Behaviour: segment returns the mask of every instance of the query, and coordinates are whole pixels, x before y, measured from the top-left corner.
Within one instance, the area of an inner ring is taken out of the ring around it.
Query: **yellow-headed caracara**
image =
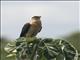
[[[37,33],[38,33],[41,31],[42,27],[41,20],[40,21],[41,16],[34,16],[31,18],[31,22],[29,23],[24,24],[24,25],[21,32],[20,37],[33,37],[37,35]],[[25,54],[21,56],[21,59],[24,60],[26,59]],[[16,42],[16,46],[19,46],[21,43],[22,42]],[[16,50],[22,52],[20,51],[24,52],[20,49],[24,49],[24,46],[23,48],[19,48]]]
[[[33,37],[37,35],[37,32],[38,34],[41,30],[42,28],[41,19],[40,21],[41,16],[34,16],[31,18],[31,22],[30,23],[26,23],[23,27],[21,32],[20,37]]]

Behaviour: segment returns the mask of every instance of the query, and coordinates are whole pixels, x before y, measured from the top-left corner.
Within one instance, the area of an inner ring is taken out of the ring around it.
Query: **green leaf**
[[[18,60],[20,60],[21,58],[21,60],[25,59],[32,60],[53,60],[58,58],[58,60],[60,56],[62,60],[64,60],[65,57],[65,60],[77,60],[78,58],[78,53],[76,49],[75,49],[73,45],[66,41],[61,39],[57,39],[47,38],[43,39],[34,37],[30,38],[31,37],[27,38],[29,37],[21,37],[16,40],[16,45],[7,45],[5,48],[6,52],[9,51],[7,52],[11,54],[7,56],[12,56],[16,54],[18,55],[16,55]],[[17,50],[17,52],[14,51]]]

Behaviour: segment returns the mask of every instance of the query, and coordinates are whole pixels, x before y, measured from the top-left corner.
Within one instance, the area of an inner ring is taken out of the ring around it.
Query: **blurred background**
[[[41,32],[37,35],[37,37],[46,38],[60,39],[64,39],[68,41],[75,46],[75,47],[78,51],[80,54],[80,22],[79,24],[80,20],[79,18],[80,11],[79,13],[80,7],[79,9],[80,5],[78,1],[1,1],[1,40],[2,38],[1,45],[1,51],[0,53],[2,53],[0,57],[1,57],[1,60],[6,60],[4,59],[8,60],[11,59],[9,60],[14,60],[15,57],[9,58],[7,58],[5,57],[7,53],[4,52],[4,49],[3,49],[8,42],[11,42],[18,38],[20,34],[22,28],[25,23],[30,21],[31,17],[34,16],[43,16],[41,17],[42,25],[43,27]]]

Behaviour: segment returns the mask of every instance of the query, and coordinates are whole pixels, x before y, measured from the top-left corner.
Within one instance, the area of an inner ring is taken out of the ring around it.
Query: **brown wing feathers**
[[[20,37],[25,37],[31,25],[29,24],[31,23],[26,23],[23,27],[21,32]]]

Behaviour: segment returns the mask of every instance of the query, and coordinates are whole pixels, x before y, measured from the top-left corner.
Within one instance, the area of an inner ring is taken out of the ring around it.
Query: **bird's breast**
[[[33,23],[35,24],[31,24],[30,28],[27,34],[29,36],[34,36],[40,31],[41,27],[41,25],[39,24]]]
[[[38,24],[31,24],[31,29],[35,30],[36,31],[42,26]]]

